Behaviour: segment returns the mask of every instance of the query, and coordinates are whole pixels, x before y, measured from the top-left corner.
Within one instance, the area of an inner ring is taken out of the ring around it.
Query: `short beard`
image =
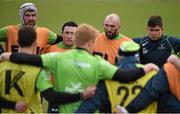
[[[114,39],[118,34],[119,33],[112,34],[114,35],[109,35],[106,33],[105,33],[108,39]]]

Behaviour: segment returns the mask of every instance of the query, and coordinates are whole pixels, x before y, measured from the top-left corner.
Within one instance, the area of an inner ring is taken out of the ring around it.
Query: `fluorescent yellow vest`
[[[13,63],[8,61],[3,61],[5,62],[0,63],[0,96],[11,101],[23,101],[27,103],[28,103],[29,108],[27,112],[29,113],[30,112],[41,113],[42,111],[41,101],[40,94],[35,88],[35,84],[37,76],[40,71],[40,68],[38,67],[26,65],[22,65],[16,64]],[[15,110],[1,108],[1,112],[4,113],[15,113]]]
[[[120,105],[124,107],[128,105],[140,92],[141,90],[145,85],[148,80],[156,74],[158,73],[154,71],[152,71],[134,82],[126,84],[122,83],[120,83],[117,81],[106,80],[105,83],[108,91],[109,99],[110,99],[112,112],[116,112],[116,105]],[[154,102],[145,109],[140,112],[141,113],[156,113],[157,111],[157,104],[158,103]]]

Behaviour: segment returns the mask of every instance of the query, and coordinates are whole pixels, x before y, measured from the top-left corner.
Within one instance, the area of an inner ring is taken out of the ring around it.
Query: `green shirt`
[[[39,74],[36,82],[36,86],[40,92],[41,92],[49,88],[52,88],[53,86],[50,76],[51,76],[49,72],[48,72],[43,69],[42,69]]]
[[[83,91],[88,86],[93,84],[97,84],[99,80],[104,79],[111,79],[117,69],[118,68],[114,66],[100,57],[98,56],[94,56],[90,54],[86,51],[81,49],[73,49],[71,50],[66,52],[58,53],[53,53],[43,54],[41,55],[43,64],[43,66],[49,70],[54,74],[55,80],[56,85],[55,88],[57,91],[64,92],[75,93]],[[61,112],[66,113],[71,113],[75,111],[80,105],[80,102],[70,104],[66,105],[62,105],[59,107]]]
[[[0,31],[0,42],[7,42],[8,26],[5,27],[1,28]],[[55,42],[57,38],[57,35],[48,29],[48,44],[51,44]],[[17,26],[21,27],[21,25],[14,25]],[[38,26],[35,26],[36,29]]]

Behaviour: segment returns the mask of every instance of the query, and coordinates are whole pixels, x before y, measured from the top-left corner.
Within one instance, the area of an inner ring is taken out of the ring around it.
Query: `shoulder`
[[[148,37],[146,36],[144,37],[137,37],[133,38],[133,41],[139,44],[144,41],[148,39]]]
[[[168,36],[166,37],[169,42],[172,42],[176,43],[176,42],[180,43],[180,38],[179,38],[172,36]]]
[[[36,30],[40,30],[49,31],[49,29],[45,27],[43,27],[35,26]]]
[[[16,29],[20,27],[17,25],[8,25],[10,26],[6,26],[0,29],[0,31],[7,31],[8,29],[12,29],[16,28]]]

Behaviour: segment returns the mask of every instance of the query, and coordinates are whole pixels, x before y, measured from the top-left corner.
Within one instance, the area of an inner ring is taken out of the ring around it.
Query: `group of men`
[[[143,112],[180,112],[180,89],[178,85],[180,61],[177,56],[169,56],[172,54],[177,54],[180,50],[180,39],[165,35],[163,35],[163,28],[162,18],[159,16],[151,16],[147,24],[148,36],[143,38],[139,38],[131,39],[119,33],[121,25],[120,18],[117,14],[110,14],[106,16],[103,25],[104,29],[104,33],[99,33],[97,29],[87,24],[82,24],[78,26],[75,22],[71,21],[64,24],[62,28],[62,36],[57,35],[48,29],[43,27],[38,27],[36,24],[37,9],[33,3],[24,3],[20,8],[19,12],[22,24],[14,26],[8,26],[0,29],[0,41],[5,41],[6,43],[5,51],[14,53],[5,53],[1,54],[1,60],[9,60],[20,64],[16,64],[5,61],[0,64],[2,66],[0,72],[2,75],[0,79],[2,85],[0,101],[1,112],[42,112],[40,102],[40,91],[42,96],[48,100],[50,104],[58,105],[59,109],[55,111],[66,113],[69,112],[93,112],[98,109],[102,112],[121,112],[121,110],[117,110],[115,106],[119,104],[124,107],[130,112],[139,112],[146,108],[150,104],[154,101],[158,102],[148,107],[149,108]],[[51,106],[47,112],[54,112],[52,109]],[[140,61],[138,61],[137,57],[138,53],[140,56]],[[158,68],[157,65],[162,69],[158,72]],[[91,86],[98,84],[97,91],[95,86]],[[136,64],[140,62],[147,65]],[[122,60],[117,57],[122,55]],[[169,63],[165,64],[167,60],[167,58]],[[30,64],[28,65],[19,65],[21,64]],[[137,80],[134,84],[131,82]],[[92,97],[91,99],[85,100],[85,99]],[[32,97],[27,97],[28,94]],[[81,105],[82,99],[84,100]]]

